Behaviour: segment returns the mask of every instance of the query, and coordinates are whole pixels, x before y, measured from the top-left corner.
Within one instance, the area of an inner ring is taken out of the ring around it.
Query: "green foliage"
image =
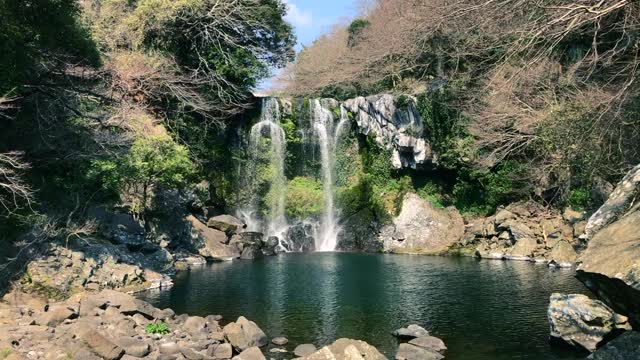
[[[0,2],[0,61],[0,97],[9,91],[22,85],[35,81],[40,74],[51,71],[54,66],[64,60],[75,63],[95,65],[99,65],[99,55],[93,44],[87,31],[78,23],[79,10],[77,2],[73,0],[34,0],[30,1],[4,0]]]
[[[413,99],[409,96],[403,94],[403,95],[398,96],[395,100],[395,104],[396,108],[402,110],[406,111],[413,102]]]
[[[316,179],[308,177],[296,177],[290,181],[288,185],[286,211],[290,218],[302,219],[316,217],[321,214],[324,204],[322,184]]]
[[[420,197],[431,202],[434,207],[442,209],[446,207],[444,204],[445,199],[444,196],[444,189],[440,186],[434,182],[427,182],[425,185],[417,189],[416,192]]]
[[[8,357],[13,353],[13,349],[9,348],[2,348],[4,349],[0,349],[0,360],[6,359]]]
[[[570,191],[567,201],[571,208],[582,211],[588,209],[592,204],[591,192],[587,189],[583,188],[578,188]]]
[[[149,334],[155,334],[164,335],[172,333],[169,327],[168,324],[162,321],[156,321],[156,322],[148,324],[145,327],[145,332]]]
[[[91,169],[90,177],[100,177],[105,188],[121,194],[133,195],[138,198],[139,202],[134,204],[134,211],[145,213],[148,206],[148,198],[151,187],[159,185],[170,187],[179,187],[184,185],[194,172],[194,166],[190,158],[188,149],[181,145],[176,144],[172,139],[165,135],[137,139],[126,154],[115,159],[96,161]]]
[[[356,45],[359,36],[365,28],[371,24],[369,20],[361,18],[359,18],[352,21],[347,30],[349,35],[348,40],[348,46],[352,47],[352,46]]]

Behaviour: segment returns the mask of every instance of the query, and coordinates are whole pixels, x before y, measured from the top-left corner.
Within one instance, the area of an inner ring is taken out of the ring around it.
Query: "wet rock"
[[[311,252],[315,250],[315,242],[313,236],[313,227],[309,223],[298,222],[290,227],[287,231],[286,238],[291,248],[290,250],[296,252]]]
[[[297,346],[294,350],[294,354],[299,357],[305,357],[314,353],[318,350],[317,349],[314,344],[302,344]]]
[[[263,252],[258,244],[250,244],[244,246],[240,259],[245,260],[253,260],[261,258],[263,256]]]
[[[276,337],[271,340],[271,342],[274,344],[279,346],[283,346],[287,344],[288,343],[288,339],[284,337]]]
[[[458,211],[452,208],[444,209],[435,208],[429,201],[420,198],[417,194],[407,193],[404,198],[401,212],[393,221],[392,225],[385,226],[380,232],[379,239],[383,244],[385,252],[435,254],[443,252],[461,239],[464,233],[464,222]],[[398,232],[404,235],[398,238]]]
[[[396,360],[437,360],[444,359],[443,355],[435,351],[427,349],[410,344],[406,343],[401,343],[395,357]]]
[[[405,328],[401,328],[396,330],[392,332],[392,335],[400,339],[405,339],[407,340],[421,337],[425,337],[429,336],[429,332],[421,326],[415,324],[411,324]]]
[[[623,360],[640,359],[640,332],[637,332],[626,332],[615,339],[609,342],[587,358],[591,360]]]
[[[223,232],[230,236],[239,232],[247,226],[243,222],[236,217],[229,215],[220,215],[210,218],[207,222],[207,226],[218,230]]]
[[[423,336],[425,337],[420,337],[409,341],[408,343],[412,345],[444,354],[447,348],[444,342],[440,339],[436,337],[430,336]]]
[[[566,295],[555,293],[551,295],[548,316],[550,324],[551,340],[556,341],[561,341],[583,350],[594,352],[608,336],[614,335],[618,332],[631,329],[627,318],[614,312],[602,302],[590,299],[584,295]]]

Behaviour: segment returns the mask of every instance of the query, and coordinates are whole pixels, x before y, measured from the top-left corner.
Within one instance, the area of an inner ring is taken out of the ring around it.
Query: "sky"
[[[323,34],[331,30],[332,25],[355,17],[357,13],[357,0],[282,0],[288,5],[288,12],[285,19],[293,25],[297,37],[298,43],[295,50],[300,51],[303,45],[309,45],[316,39]],[[259,92],[270,87],[272,83],[271,79],[267,79],[260,84],[257,89]]]

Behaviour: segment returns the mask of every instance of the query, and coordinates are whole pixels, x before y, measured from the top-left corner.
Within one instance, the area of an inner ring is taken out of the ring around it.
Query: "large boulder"
[[[434,254],[442,253],[462,238],[465,229],[463,219],[457,210],[453,208],[441,209],[437,208],[429,201],[422,199],[417,194],[409,193],[405,196],[400,214],[393,220],[393,224],[385,227],[381,232],[380,237],[384,245],[384,252],[405,253]]]
[[[337,340],[333,344],[324,347],[318,351],[306,356],[301,359],[310,360],[386,360],[386,357],[379,352],[376,348],[363,341],[342,338]]]
[[[230,215],[221,215],[210,218],[207,222],[207,226],[223,232],[230,236],[237,233],[241,230],[245,228],[246,226],[242,221],[235,217]]]
[[[553,262],[554,265],[561,267],[571,267],[576,262],[578,255],[573,247],[566,241],[563,240],[556,243],[556,245],[552,249],[549,255],[549,259]]]
[[[585,227],[585,238],[592,238],[599,230],[614,222],[627,212],[634,203],[640,193],[640,165],[635,166],[620,182],[604,204],[590,217],[588,222]]]
[[[627,317],[617,314],[602,302],[597,300],[593,300],[584,295],[573,294],[569,295],[555,293],[551,295],[548,311],[548,318],[550,325],[550,336],[553,341],[561,341],[582,350],[593,352],[606,340],[622,331],[631,330]]]
[[[417,346],[407,343],[401,343],[395,357],[396,360],[440,360],[445,358],[441,353],[428,349]]]
[[[299,252],[313,252],[315,249],[315,241],[313,235],[314,230],[312,224],[305,222],[298,222],[287,229],[286,237],[287,243],[289,247],[288,251]]]
[[[228,324],[223,328],[223,332],[228,341],[236,350],[240,352],[255,346],[262,347],[268,344],[269,340],[263,331],[253,322],[241,316],[234,322]]]
[[[578,259],[581,264],[577,270],[577,277],[604,302],[617,312],[628,316],[635,328],[640,328],[640,204],[637,199],[640,193],[640,166],[637,166],[623,179],[606,203],[590,219],[587,232],[589,240],[587,248]],[[594,233],[595,228],[600,230]]]
[[[518,240],[515,245],[512,249],[510,253],[511,258],[518,260],[520,259],[527,260],[531,258],[538,247],[537,241],[532,238],[523,238]]]
[[[225,244],[228,242],[227,234],[222,231],[210,228],[205,225],[192,215],[190,215],[186,218],[191,226],[191,236],[193,241],[198,249],[198,253],[203,256],[209,259],[226,261],[231,260],[240,256],[239,251],[233,246]]]
[[[422,337],[426,337],[430,335],[428,331],[422,327],[413,323],[405,328],[401,328],[396,330],[392,332],[392,335],[400,339],[408,340]]]
[[[355,115],[355,119],[360,133],[366,135],[372,134],[379,145],[392,150],[392,163],[395,168],[415,168],[419,165],[435,159],[431,147],[421,136],[424,126],[416,107],[416,99],[409,96],[402,96],[397,98],[391,95],[386,94],[366,97],[358,97],[347,101],[343,104],[346,109]]]

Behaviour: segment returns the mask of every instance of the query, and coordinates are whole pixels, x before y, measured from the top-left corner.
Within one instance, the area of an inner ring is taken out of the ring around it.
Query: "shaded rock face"
[[[593,352],[605,341],[626,330],[632,330],[627,317],[617,314],[602,302],[590,299],[584,295],[566,295],[555,293],[551,295],[548,311],[548,317],[550,325],[550,336],[553,341],[562,341],[579,349]]]
[[[576,249],[580,249],[581,245],[578,236],[582,234],[581,226],[584,222],[585,213],[568,210],[563,214],[556,211],[550,210],[537,203],[531,201],[511,204],[505,208],[499,209],[495,216],[473,220],[467,225],[463,239],[451,249],[471,253],[480,258],[522,260],[544,262],[556,267],[570,267],[576,263],[578,254]]]
[[[379,238],[383,245],[385,252],[435,254],[446,251],[450,246],[459,241],[464,232],[464,222],[458,211],[452,208],[444,209],[437,209],[428,201],[421,198],[416,194],[410,193],[405,196],[400,214],[393,220],[393,224],[384,227],[381,231]]]
[[[590,239],[593,236],[601,229],[615,221],[628,211],[632,205],[636,203],[636,201],[640,195],[640,164],[633,169],[623,178],[610,195],[605,203],[590,217],[588,222],[585,227],[585,236]]]
[[[588,357],[588,359],[595,360],[621,360],[640,359],[640,332],[626,332],[608,343],[603,347]]]
[[[343,214],[341,220],[342,230],[338,236],[338,249],[347,251],[354,250],[369,252],[374,253],[378,253],[383,251],[383,243],[379,241],[374,236],[380,232],[381,225],[375,221],[375,215],[371,209],[362,209],[353,214]]]
[[[246,228],[246,225],[236,217],[229,215],[220,215],[210,218],[207,222],[207,226],[223,232],[230,236],[239,233],[242,229]]]
[[[622,179],[607,201],[590,219],[586,227],[586,233],[589,237],[588,246],[578,259],[581,263],[577,270],[577,277],[606,304],[619,313],[628,316],[635,329],[640,328],[640,205],[638,201],[640,197],[640,164]]]
[[[366,97],[360,97],[348,100],[343,104],[347,110],[354,114],[360,133],[366,135],[370,134],[374,135],[377,143],[381,146],[392,150],[392,163],[395,168],[414,168],[429,161],[435,162],[430,145],[423,139],[424,126],[415,105],[416,100],[411,97],[396,98],[391,95],[377,95]],[[400,100],[404,104],[397,104]]]
[[[287,231],[286,236],[288,242],[290,247],[289,251],[298,252],[313,252],[315,249],[315,241],[313,235],[313,227],[310,223],[298,222],[290,227]]]

